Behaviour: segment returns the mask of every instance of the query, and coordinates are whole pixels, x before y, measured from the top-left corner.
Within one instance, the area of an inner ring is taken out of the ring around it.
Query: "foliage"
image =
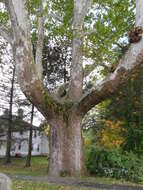
[[[60,85],[58,84],[67,83],[69,80],[69,74],[71,63],[71,50],[69,49],[70,45],[68,41],[67,40],[59,39],[55,42],[54,41],[52,45],[52,42],[47,39],[49,38],[45,38],[44,42],[43,55],[43,63],[42,61],[43,67],[43,73],[45,80],[44,79],[46,87],[50,90],[52,90],[56,87]]]
[[[142,73],[142,69],[139,71],[134,72],[129,80],[125,85],[121,87],[117,93],[109,100],[102,103],[98,106],[99,116],[102,120],[106,122],[108,120],[110,121],[107,126],[104,130],[105,133],[109,132],[108,135],[108,139],[111,139],[114,134],[117,133],[116,138],[120,138],[124,139],[121,144],[120,144],[123,149],[127,151],[134,151],[135,153],[142,154],[143,150],[143,138],[142,140],[143,132],[143,108],[142,110],[143,104],[143,88],[141,84],[143,79]],[[117,125],[118,121],[122,121],[121,130],[119,131],[116,129],[120,129],[115,125],[117,128],[113,130],[108,130],[113,128],[109,128],[109,124],[113,123]]]
[[[107,149],[98,147],[94,145],[90,145],[88,146],[87,146],[85,151],[86,153],[86,163],[88,171],[91,174],[95,174],[101,176],[105,176],[117,178],[119,179],[124,178],[124,179],[137,182],[142,181],[143,171],[142,162],[142,158],[138,158],[136,155],[131,152],[130,153],[126,152],[121,152],[114,149]]]
[[[84,39],[83,48],[83,54],[86,59],[91,58],[90,64],[87,64],[84,71],[86,75],[93,71],[95,68],[104,63],[108,63],[115,64],[118,60],[124,53],[124,47],[128,45],[128,33],[134,25],[135,21],[135,0],[124,0],[119,1],[105,0],[94,0],[92,6],[85,17],[83,29],[84,30],[83,35]],[[69,53],[71,54],[71,50],[73,34],[73,14],[74,6],[73,0],[51,0],[47,1],[42,14],[47,16],[45,22],[44,28],[45,32],[45,39],[49,41],[44,46],[48,49],[46,59],[46,63],[47,64],[43,63],[44,67],[44,75],[46,75],[46,71],[49,78],[47,83],[52,80],[52,84],[59,81],[59,77],[63,76],[64,69],[63,68],[64,62],[68,65],[71,60],[63,61],[59,61],[61,59],[61,55],[65,56],[71,59],[71,55],[69,57]],[[41,15],[39,13],[39,9],[41,1],[35,0],[27,0],[27,6],[30,17],[31,27],[32,42],[35,47],[37,40],[38,19]],[[0,23],[7,25],[10,30],[8,22],[8,15],[7,11],[4,7],[3,3],[0,3],[3,5],[0,11]],[[53,60],[51,63],[51,58],[53,59],[54,54],[54,60],[58,61],[59,69],[58,69]],[[60,50],[60,53],[55,52],[56,49]],[[66,72],[69,72],[69,67],[67,66]],[[102,68],[102,73],[104,73],[105,68]],[[52,56],[49,57],[49,53],[52,52]],[[56,46],[52,48],[51,44]],[[52,74],[56,71],[55,75]],[[69,74],[67,74],[67,75],[69,79]],[[94,76],[94,80],[97,78]]]
[[[87,130],[88,129],[84,130],[83,131],[84,145],[85,146],[89,146],[87,145],[91,144],[95,143],[95,132],[96,134],[95,128],[90,128]]]
[[[83,54],[85,59],[91,58],[90,64],[87,63],[84,70],[84,75],[88,75],[96,68],[101,65],[105,63],[116,64],[118,60],[124,53],[124,47],[128,46],[128,33],[134,25],[135,21],[135,4],[134,0],[116,1],[98,0],[93,2],[92,7],[85,18],[84,25],[83,30],[84,28],[83,36],[84,34]],[[45,74],[49,77],[48,82],[50,81],[55,83],[55,81],[59,81],[59,77],[64,76],[60,74],[65,70],[62,69],[63,65],[67,64],[66,68],[69,68],[68,66],[71,61],[71,50],[73,34],[73,0],[55,0],[51,1],[47,1],[47,15],[49,12],[48,18],[45,22],[45,38],[48,42],[45,47],[47,48],[46,65],[44,61],[44,70]],[[28,6],[30,14],[33,15],[32,26],[32,33],[33,43],[36,44],[37,17],[38,13],[39,1],[35,0],[30,1],[28,0]],[[104,67],[101,69],[101,73],[105,74]],[[68,57],[61,61],[61,57]],[[55,65],[55,59],[57,64],[58,60],[58,65]],[[66,69],[67,73],[70,69]],[[96,76],[94,76],[94,80],[96,80]],[[51,57],[54,61],[51,62]],[[52,55],[49,57],[49,53]],[[51,47],[54,45],[56,47]],[[51,15],[49,14],[54,13]],[[56,74],[53,73],[56,72]]]
[[[124,48],[124,47],[128,45],[128,33],[134,25],[135,19],[135,9],[134,5],[135,5],[134,1],[124,0],[126,1],[100,0],[95,0],[93,6],[93,10],[90,11],[85,20],[85,29],[87,32],[91,30],[91,31],[86,40],[85,45],[85,52],[86,56],[92,58],[94,61],[94,65],[100,65],[104,63],[108,63],[115,64],[117,63],[119,58],[125,53]],[[93,13],[96,12],[96,14]]]
[[[123,128],[123,124],[125,124],[121,121],[119,121],[113,122],[109,120],[105,120],[104,123],[105,127],[101,130],[97,132],[99,133],[95,136],[100,136],[100,141],[99,143],[105,147],[107,148],[111,148],[111,149],[113,148],[120,149],[121,146],[124,142],[123,134],[122,134],[124,129]]]
[[[87,145],[94,143],[97,145],[112,149],[115,148],[120,149],[122,146],[124,142],[124,138],[123,135],[125,131],[124,124],[124,122],[119,120],[118,121],[114,121],[106,119],[102,119],[103,115],[99,114],[97,108],[93,109],[84,117],[84,119],[82,125],[83,128],[84,144]],[[102,106],[102,111],[107,106],[109,101],[107,101],[99,105],[98,108],[100,107],[101,108]],[[104,114],[103,111],[102,114]]]

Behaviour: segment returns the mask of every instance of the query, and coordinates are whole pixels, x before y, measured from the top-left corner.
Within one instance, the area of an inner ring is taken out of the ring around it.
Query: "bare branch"
[[[143,38],[137,43],[132,43],[129,48],[126,52],[125,54],[119,62],[119,63],[115,71],[109,75],[108,75],[106,79],[102,81],[83,96],[79,102],[79,109],[83,114],[83,115],[93,107],[102,101],[106,99],[112,95],[114,93],[115,93],[119,86],[127,80],[132,72],[142,64],[143,64]],[[136,26],[142,26],[143,28],[143,5],[142,0],[136,0]]]
[[[74,0],[74,17],[73,32],[74,40],[73,38],[72,56],[72,60],[71,75],[71,79],[69,89],[69,95],[73,102],[74,101],[78,101],[80,98],[82,94],[83,73],[83,57],[82,53],[83,35],[83,30],[82,28],[85,16],[86,16],[88,9],[91,4],[91,0]]]
[[[12,1],[13,0],[4,0],[5,2],[6,7],[8,11],[12,26],[14,33],[15,34],[19,33],[18,32],[17,30],[18,26],[17,19],[14,9],[14,7]]]
[[[30,39],[30,32],[29,34],[30,28],[30,23],[28,14],[28,10],[26,8],[26,0],[5,0],[5,4],[7,8],[11,22],[14,33],[15,37],[14,35],[16,42],[18,39],[20,34],[23,33]]]
[[[79,108],[82,112],[84,115],[88,111],[93,107],[102,101],[106,99],[116,92],[116,91],[120,85],[126,81],[133,70],[138,67],[143,63],[143,38],[139,43],[135,44],[132,45],[129,49],[125,55],[120,61],[120,62],[115,71],[108,76],[107,77],[107,78],[102,81],[96,86],[94,87],[84,95],[83,96],[79,102]]]
[[[35,59],[36,63],[37,73],[40,80],[42,80],[43,73],[42,60],[43,42],[44,44],[44,19],[45,19],[42,14],[43,10],[43,5],[41,2],[40,11],[40,15],[38,21],[38,34],[36,50],[36,55]]]

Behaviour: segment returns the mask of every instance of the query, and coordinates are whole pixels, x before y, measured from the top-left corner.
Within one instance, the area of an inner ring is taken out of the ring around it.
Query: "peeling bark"
[[[50,155],[49,170],[49,174],[52,176],[73,175],[77,175],[79,176],[84,174],[85,170],[83,153],[83,149],[82,148],[83,144],[81,130],[81,122],[82,118],[74,109],[65,121],[62,115],[54,117],[49,121],[50,125]]]
[[[12,36],[13,38],[13,33],[9,31],[8,30],[5,26],[0,26],[0,34],[9,44],[13,45],[13,39]]]
[[[43,73],[42,58],[43,45],[44,41],[44,17],[42,16],[43,8],[43,4],[41,4],[40,9],[40,13],[41,15],[39,16],[38,23],[38,37],[36,49],[36,54],[35,63],[36,61],[37,74],[40,80],[44,79],[43,78]]]
[[[140,42],[132,45],[131,46],[120,62],[114,73],[111,73],[107,78],[102,81],[96,86],[95,86],[89,91],[85,94],[83,95],[79,102],[79,108],[83,114],[86,114],[90,109],[96,105],[109,97],[114,93],[115,93],[119,86],[127,81],[132,72],[142,64],[143,64],[143,38]]]
[[[83,32],[82,25],[83,27],[84,18],[91,3],[91,0],[74,0],[74,16],[73,33],[72,52],[72,63],[71,74],[71,78],[69,90],[69,95],[72,101],[77,101],[81,98],[82,94],[83,78],[83,64],[82,66],[83,60],[82,50],[83,40]]]

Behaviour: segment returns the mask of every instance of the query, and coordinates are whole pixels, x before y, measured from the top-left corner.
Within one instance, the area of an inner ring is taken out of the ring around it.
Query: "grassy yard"
[[[45,157],[32,157],[31,167],[30,168],[26,168],[25,165],[25,158],[12,158],[12,160],[11,164],[5,165],[4,163],[4,159],[0,159],[0,172],[2,172],[6,174],[23,175],[26,176],[43,176],[48,175],[47,169],[48,167],[48,159]],[[92,190],[92,188],[79,188],[63,186],[56,185],[44,183],[45,182],[37,183],[39,182],[34,182],[19,180],[14,180],[13,183],[13,190]],[[80,180],[90,182],[94,182],[104,184],[121,184],[136,185],[122,180],[118,180],[110,178],[92,177],[85,177],[87,178],[78,179]],[[95,189],[98,190],[100,189]]]
[[[30,168],[26,168],[25,165],[25,158],[12,158],[12,162],[10,164],[6,165],[4,163],[4,159],[0,159],[0,172],[13,174],[18,175],[25,175],[38,176],[43,175],[41,176],[45,175],[44,176],[48,174],[47,170],[48,166],[48,161],[47,157],[32,157],[31,166]]]
[[[42,181],[42,184],[37,182],[28,182],[22,181],[16,180],[18,181],[14,181],[13,184],[13,190],[93,190],[93,188],[88,188],[72,187],[64,186],[60,185],[56,185],[44,183]],[[102,190],[100,189],[95,189],[94,187],[94,190]]]

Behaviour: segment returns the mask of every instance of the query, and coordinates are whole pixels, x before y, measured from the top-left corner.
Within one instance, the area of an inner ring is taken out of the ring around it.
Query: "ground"
[[[41,185],[41,183],[33,182],[27,182],[20,180],[22,181],[14,181],[13,186],[13,190],[90,190],[94,189],[94,190],[96,189],[94,188],[86,188],[72,187],[59,185],[55,185],[46,183],[42,183]],[[100,190],[101,189],[97,189],[95,190]]]
[[[43,176],[47,175],[48,165],[48,161],[47,157],[32,157],[31,167],[30,168],[26,168],[25,165],[26,162],[25,158],[12,158],[12,160],[11,164],[5,165],[4,163],[4,159],[0,159],[0,171],[5,173],[9,173],[12,174],[10,173],[17,175],[25,175],[38,176],[42,175]]]
[[[47,173],[48,163],[48,159],[45,157],[32,157],[32,166],[29,168],[25,168],[25,158],[14,158],[12,159],[12,163],[7,165],[4,165],[4,159],[0,159],[0,172],[6,173],[7,174],[11,176],[13,180],[13,190],[92,190],[92,189],[96,190],[100,190],[102,189],[107,190],[111,190],[115,188],[121,190],[133,189],[136,190],[136,188],[137,184],[133,184],[125,181],[123,180],[117,180],[109,178],[93,177],[89,177],[77,179],[71,178],[63,178],[53,179],[49,178]],[[142,184],[141,184],[140,188],[138,185],[137,190],[142,189],[143,189]],[[58,185],[61,184],[63,185]]]

